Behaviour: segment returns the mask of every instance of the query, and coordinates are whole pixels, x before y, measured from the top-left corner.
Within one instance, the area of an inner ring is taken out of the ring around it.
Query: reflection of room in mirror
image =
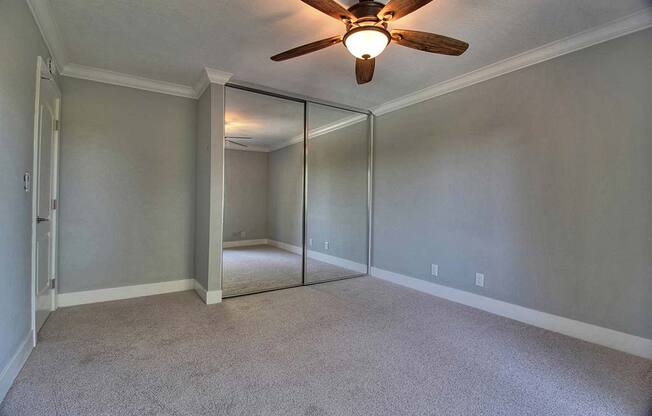
[[[334,280],[367,274],[368,234],[367,230],[368,124],[367,115],[308,103],[308,159],[304,170],[304,103],[234,88],[226,88],[223,253],[223,294],[227,297]],[[306,248],[307,257],[304,270],[304,173],[307,178],[305,224],[310,243]]]
[[[225,171],[223,249],[223,296],[232,296],[302,285],[302,254],[301,249],[303,230],[303,130],[304,108],[303,103],[231,88],[226,89]]]

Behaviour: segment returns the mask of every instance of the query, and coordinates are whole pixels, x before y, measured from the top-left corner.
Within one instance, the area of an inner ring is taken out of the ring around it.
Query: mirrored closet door
[[[306,257],[305,282],[309,284],[359,276],[367,273],[368,245],[368,191],[370,136],[368,115],[313,103],[308,103],[307,181],[306,238]]]
[[[223,267],[222,288],[224,297],[241,295],[303,285],[303,273],[304,113],[304,103],[227,86],[225,94],[224,209],[223,228]]]

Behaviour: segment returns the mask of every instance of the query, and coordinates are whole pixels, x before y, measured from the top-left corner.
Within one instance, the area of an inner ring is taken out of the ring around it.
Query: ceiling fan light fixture
[[[360,59],[366,60],[377,57],[385,48],[391,40],[391,36],[387,30],[377,26],[361,26],[353,29],[346,33],[343,39],[344,44],[351,54]]]

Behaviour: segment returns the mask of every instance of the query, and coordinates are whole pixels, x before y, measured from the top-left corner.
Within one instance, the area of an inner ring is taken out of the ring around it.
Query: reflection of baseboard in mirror
[[[302,255],[303,252],[301,247],[293,245],[279,241],[273,240],[267,240],[268,244],[275,247],[291,252],[295,254]]]
[[[225,297],[235,296],[269,290],[300,285],[302,280],[300,274],[303,249],[299,246],[269,239],[258,239],[228,242],[224,242],[224,256],[225,278],[223,285],[223,292]],[[367,265],[339,257],[322,253],[308,249],[307,254],[305,283],[309,284],[337,280],[359,276],[367,274]]]
[[[308,250],[307,254],[309,259],[313,259],[336,266],[352,270],[358,273],[367,274],[367,265],[365,264],[359,263],[343,258],[325,254],[312,250]],[[267,244],[289,251],[296,254],[302,254],[302,250],[301,247],[273,240],[267,240]]]
[[[223,248],[227,248],[242,247],[250,246],[263,245],[268,244],[268,240],[266,239],[256,239],[254,240],[247,240],[231,241],[227,241],[223,242]]]
[[[308,258],[318,260],[322,262],[338,266],[344,268],[352,270],[358,273],[367,274],[367,265],[365,264],[359,263],[346,259],[325,254],[311,250],[309,250],[307,254],[308,254]]]
[[[305,282],[309,284],[331,281],[360,276],[367,274],[367,265],[343,258],[325,254],[314,250],[308,250],[307,254]],[[274,240],[268,240],[268,245],[290,252],[301,255],[302,251],[301,247]]]
[[[367,273],[367,264],[359,263],[343,258],[329,255],[312,250],[308,250],[308,258],[315,259],[326,263],[345,268],[350,269],[359,273]],[[222,247],[227,248],[242,247],[262,245],[270,245],[290,252],[296,254],[302,254],[302,250],[301,247],[269,239],[258,239],[254,240],[245,240],[224,242]]]

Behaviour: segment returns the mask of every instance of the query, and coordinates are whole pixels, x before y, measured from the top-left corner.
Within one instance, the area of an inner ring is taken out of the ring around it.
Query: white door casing
[[[33,171],[34,183],[32,199],[32,307],[32,324],[34,332],[34,344],[36,344],[37,334],[52,311],[56,308],[55,287],[57,264],[56,246],[57,238],[57,211],[55,206],[58,192],[59,125],[61,94],[53,77],[43,59],[39,57],[37,63],[34,129],[34,154]]]

